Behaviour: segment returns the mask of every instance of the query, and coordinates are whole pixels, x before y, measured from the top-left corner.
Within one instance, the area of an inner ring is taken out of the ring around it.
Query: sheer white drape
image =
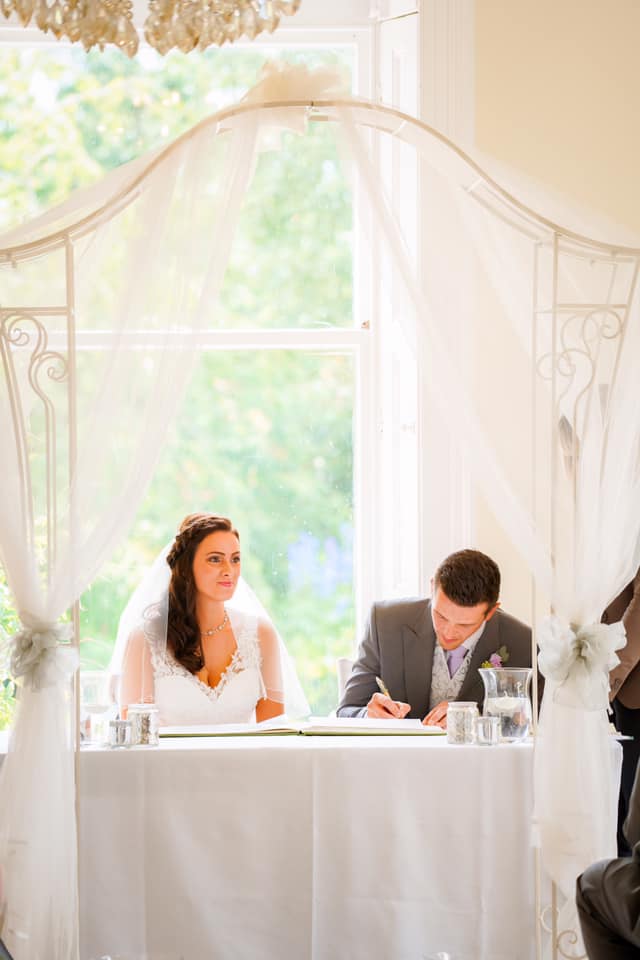
[[[432,398],[467,459],[470,472],[491,509],[531,569],[537,587],[536,637],[542,650],[541,669],[547,680],[536,752],[536,832],[545,868],[571,902],[577,875],[594,860],[614,855],[620,757],[608,734],[608,670],[618,662],[615,652],[625,641],[618,628],[598,626],[601,611],[633,576],[639,564],[640,409],[634,367],[640,344],[640,307],[636,282],[640,252],[579,238],[518,205],[458,155],[445,153],[439,140],[401,124],[391,133],[415,143],[422,160],[422,269],[412,268],[393,210],[378,187],[357,122],[350,125],[342,110],[342,128],[348,137],[380,228],[412,305],[405,320],[432,390]],[[562,924],[578,929],[570,909],[563,913]],[[540,614],[550,606],[557,616],[553,623]],[[562,654],[557,651],[557,634],[562,634]]]
[[[442,137],[395,112],[353,101],[285,104],[300,95],[295,72],[290,87],[280,74],[277,87],[261,87],[266,106],[250,102],[202,125],[147,164],[138,162],[87,194],[87,211],[81,199],[10,237],[3,301],[31,305],[22,326],[47,316],[60,341],[68,308],[65,281],[74,292],[77,330],[69,335],[79,349],[70,360],[78,396],[77,451],[56,451],[71,455],[74,479],[49,531],[38,526],[47,492],[46,471],[22,455],[23,438],[13,440],[0,494],[0,549],[24,622],[52,625],[94,575],[128,525],[157,456],[166,419],[176,404],[201,323],[210,321],[236,215],[264,130],[274,126],[298,129],[318,114],[335,126],[393,266],[393,282],[404,287],[406,308],[398,319],[417,352],[421,372],[484,497],[535,576],[537,611],[552,608],[567,623],[587,628],[638,567],[640,411],[633,370],[639,347],[640,323],[636,285],[639,250],[579,239],[516,203]],[[544,863],[569,897],[572,877],[593,859],[614,852],[614,776],[604,758],[608,747],[602,691],[616,636],[602,640],[606,655],[593,659],[590,675],[601,697],[587,701],[575,677],[581,657],[568,658],[565,676],[549,674],[536,774],[545,791],[537,813]],[[57,806],[44,799],[51,822],[64,823],[72,802],[70,773],[52,769],[46,758],[44,736],[24,747],[17,734],[34,717],[40,695],[35,692],[19,715],[13,739],[22,751],[9,756],[0,785],[0,804],[18,784],[29,807],[20,833],[11,817],[0,825],[0,863],[7,867],[9,856],[37,846],[28,829],[42,814],[41,797],[56,795]],[[392,205],[381,186],[370,153],[371,129],[412,146],[420,162],[423,229],[421,263],[411,260]],[[29,914],[45,909],[48,871],[30,893],[31,911],[22,894],[35,879],[13,870],[4,930],[35,931]],[[62,958],[75,930],[75,895],[66,904],[64,933],[29,956]],[[44,861],[73,864],[73,838],[61,832],[43,850]],[[9,350],[15,364],[26,358],[16,376],[24,395],[29,385],[27,354],[16,341]],[[42,406],[24,407],[35,436],[48,437]],[[8,405],[6,360],[0,424],[16,424],[16,410]],[[19,244],[42,238],[39,257],[22,260]],[[557,746],[575,757],[558,784]],[[47,559],[44,586],[36,561],[51,543],[57,548]],[[7,313],[0,314],[5,344],[14,334]],[[91,229],[76,228],[82,213],[97,215]],[[53,790],[29,781],[43,769]],[[54,688],[65,703],[65,682]],[[66,410],[65,393],[54,408]],[[37,489],[42,495],[29,517]],[[579,734],[588,725],[591,739]]]
[[[625,643],[617,629],[598,626],[602,610],[632,578],[640,564],[638,499],[640,436],[640,407],[634,367],[640,344],[640,299],[637,285],[638,251],[582,240],[545,224],[520,231],[510,228],[481,205],[464,204],[465,219],[480,255],[497,314],[510,319],[513,343],[518,345],[522,378],[530,368],[529,400],[524,389],[508,391],[509,417],[519,410],[530,451],[513,430],[508,434],[515,458],[522,457],[531,473],[531,517],[553,563],[553,579],[543,603],[550,604],[556,616],[552,621],[538,614],[536,634],[541,653],[540,666],[547,682],[536,744],[535,825],[545,867],[569,902],[573,900],[576,876],[592,861],[616,855],[617,786],[620,758],[612,749],[607,720],[608,670],[618,662],[615,651]],[[561,916],[560,929],[577,925],[569,906]],[[488,379],[501,375],[489,360]],[[611,225],[603,223],[601,236],[610,236]],[[571,210],[566,220],[577,221]],[[522,294],[530,289],[529,303]]]
[[[537,594],[535,635],[544,654],[540,664],[547,683],[537,742],[535,835],[545,868],[568,901],[558,924],[565,949],[579,926],[572,907],[576,876],[592,861],[614,855],[620,755],[610,738],[606,713],[609,669],[618,661],[615,652],[624,642],[618,630],[596,625],[602,610],[638,569],[640,517],[635,509],[639,481],[640,413],[633,369],[638,347],[637,249],[622,249],[577,237],[512,201],[486,177],[419,128],[386,119],[390,134],[414,143],[422,161],[423,260],[417,270],[407,254],[401,227],[376,179],[356,117],[365,120],[364,110],[341,111],[341,128],[347,139],[408,301],[404,324],[431,388],[431,396],[465,456],[474,482],[534,575]],[[553,625],[541,613],[551,607],[557,615]],[[555,634],[563,635],[562,655],[557,654]]]
[[[71,678],[77,663],[77,651],[59,642],[65,631],[58,619],[70,608],[126,533],[154,468],[170,418],[175,414],[197,350],[199,329],[214,322],[216,299],[240,205],[250,176],[257,119],[251,116],[222,137],[214,126],[198,128],[159,156],[136,162],[0,242],[2,301],[0,316],[0,422],[3,428],[3,469],[0,473],[0,554],[24,629],[15,640],[14,672],[24,680],[9,749],[0,773],[0,934],[16,960],[68,960],[77,955],[77,898]]]

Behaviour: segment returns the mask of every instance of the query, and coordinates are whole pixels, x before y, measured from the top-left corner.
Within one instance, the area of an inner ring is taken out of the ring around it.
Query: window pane
[[[130,592],[157,551],[172,538],[180,520],[186,513],[203,510],[230,516],[241,533],[244,574],[272,616],[295,660],[314,713],[326,713],[336,705],[335,659],[352,651],[354,622],[352,542],[353,522],[352,476],[353,458],[354,358],[350,355],[273,350],[206,353],[203,357],[134,528],[129,541],[83,599],[82,634],[85,638],[81,650],[84,666],[97,667],[108,663],[119,616]]]
[[[0,224],[3,229],[27,219],[67,197],[77,187],[98,181],[103,172],[168,142],[200,120],[237,101],[255,83],[266,60],[336,66],[352,76],[355,49],[350,45],[328,48],[283,48],[267,47],[212,49],[201,54],[193,52],[186,56],[175,51],[164,58],[146,48],[132,61],[113,49],[88,53],[74,46],[30,47],[3,45],[0,52],[0,155],[3,176],[0,181]]]
[[[82,659],[87,667],[108,664],[120,610],[151,557],[172,535],[183,514],[199,508],[229,513],[242,531],[247,573],[292,650],[316,713],[335,706],[334,658],[352,651],[354,621],[352,586],[352,422],[355,378],[353,356],[282,352],[207,353],[130,540],[83,600]],[[98,181],[104,172],[170,140],[206,116],[239,99],[257,79],[266,60],[281,59],[311,66],[337,66],[354,76],[355,47],[347,44],[331,48],[237,47],[161,58],[147,49],[131,62],[115,51],[89,53],[70,47],[3,46],[0,58],[0,157],[4,174],[0,186],[0,226],[7,228],[66,198],[75,188]],[[353,323],[351,196],[342,175],[329,124],[312,123],[304,136],[283,133],[282,150],[260,153],[251,190],[246,199],[222,294],[218,323],[231,329],[347,327]],[[8,667],[0,663],[0,684]]]
[[[348,45],[336,48],[211,50],[186,57],[176,53],[164,58],[148,50],[131,62],[115,51],[88,54],[66,46],[52,49],[4,48],[0,63],[0,149],[3,173],[0,185],[0,222],[4,228],[66,198],[75,188],[99,180],[101,173],[167,142],[219,108],[237,101],[256,80],[268,59],[339,68],[347,78],[352,74],[354,49]],[[306,134],[283,133],[258,158],[255,175],[245,201],[222,292],[216,324],[229,328],[310,328],[352,325],[352,195],[339,161],[332,125],[312,121]]]
[[[306,134],[283,133],[273,149],[260,154],[253,180],[244,202],[221,295],[223,311],[218,321],[226,328],[294,328],[347,327],[353,325],[352,266],[353,243],[351,189],[341,167],[333,125],[321,122],[310,122]]]

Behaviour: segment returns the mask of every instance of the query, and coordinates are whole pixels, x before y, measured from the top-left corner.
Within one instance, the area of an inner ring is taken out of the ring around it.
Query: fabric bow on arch
[[[554,698],[566,706],[579,705],[584,709],[595,710],[606,708],[608,704],[608,673],[620,662],[616,652],[626,645],[626,634],[622,622],[610,624],[594,623],[582,626],[572,625],[555,615],[544,618],[538,633],[539,654],[538,661],[540,671],[555,689]]]
[[[67,680],[78,666],[78,653],[76,648],[68,646],[73,636],[73,629],[71,623],[44,623],[23,612],[19,615],[24,627],[12,637],[10,667],[11,675],[16,679],[20,678],[34,690],[53,685]]]

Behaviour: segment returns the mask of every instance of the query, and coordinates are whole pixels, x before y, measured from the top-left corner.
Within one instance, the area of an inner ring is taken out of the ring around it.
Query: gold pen
[[[390,699],[393,699],[390,694],[387,688],[382,680],[378,675],[375,679],[377,685],[379,689],[382,694]]]

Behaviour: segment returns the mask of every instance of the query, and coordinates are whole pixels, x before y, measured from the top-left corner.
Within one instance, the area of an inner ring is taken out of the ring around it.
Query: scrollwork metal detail
[[[45,375],[49,380],[60,383],[66,380],[68,375],[68,366],[66,358],[58,352],[46,350],[34,357],[31,367],[33,375],[32,385],[34,389],[44,401],[46,398],[39,382],[39,378],[43,367],[48,363],[49,364],[44,371]]]
[[[57,519],[57,427],[56,408],[47,392],[47,384],[62,383],[68,379],[69,371],[67,359],[63,353],[48,349],[48,333],[41,319],[33,314],[14,310],[0,311],[0,355],[5,375],[19,478],[19,506],[25,539],[32,544],[34,539],[34,509],[31,476],[27,397],[23,395],[25,381],[20,380],[15,358],[17,351],[28,350],[27,369],[27,383],[42,405],[45,421],[45,465],[47,540],[47,558],[49,571],[55,558]]]
[[[580,944],[580,939],[577,932],[571,928],[560,932],[557,937],[556,943],[557,949],[561,956],[570,960],[586,960],[587,955],[583,952],[579,953],[571,952],[566,952],[564,945],[569,949]]]
[[[585,365],[585,374],[582,386],[578,394],[579,398],[589,389],[594,377],[602,341],[621,339],[624,329],[624,321],[619,311],[604,304],[581,312],[575,311],[564,318],[560,326],[559,335],[559,349],[555,351],[547,351],[537,361],[537,370],[543,380],[551,380],[555,374],[563,380],[564,384],[559,396],[565,396],[576,382],[576,375],[581,366]]]
[[[552,913],[554,908],[549,904],[540,911],[539,917],[539,921],[542,928],[546,933],[551,934],[553,929],[550,920],[547,920],[547,917]]]
[[[579,454],[579,439],[583,432],[584,423],[588,419],[595,393],[594,386],[605,377],[605,382],[610,383],[611,375],[603,365],[602,350],[606,341],[615,342],[614,371],[617,366],[618,355],[623,341],[625,323],[622,312],[615,306],[600,305],[585,306],[582,310],[574,308],[561,321],[557,335],[557,349],[546,351],[536,362],[537,373],[544,380],[553,382],[556,408],[555,421],[558,425],[558,436],[569,474],[574,474]],[[572,438],[567,450],[567,435]]]
[[[581,947],[580,938],[577,931],[573,929],[565,929],[556,934],[553,952],[553,957],[561,956],[567,960],[586,960],[586,953],[577,953],[570,948]],[[554,929],[553,914],[558,915],[558,909],[551,904],[547,904],[539,913],[539,922],[543,931],[553,937]],[[566,951],[571,949],[571,953]]]

